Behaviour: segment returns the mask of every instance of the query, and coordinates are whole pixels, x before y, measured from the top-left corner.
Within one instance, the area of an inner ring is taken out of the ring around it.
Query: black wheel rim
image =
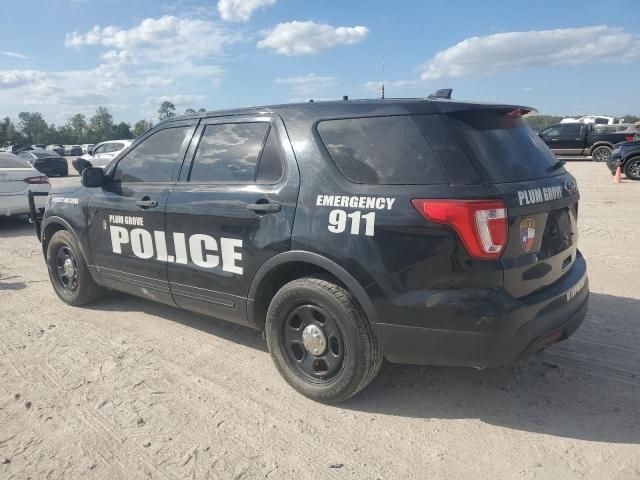
[[[633,178],[640,178],[640,160],[634,160],[630,162],[628,168],[627,166],[627,171],[629,175]]]
[[[604,148],[599,148],[595,150],[594,155],[594,159],[598,162],[603,162],[607,160],[609,156],[610,153],[608,149]]]
[[[325,383],[330,381],[338,375],[342,368],[344,361],[344,343],[342,334],[338,325],[329,312],[322,307],[311,304],[303,304],[294,308],[288,315],[282,329],[282,338],[287,364],[300,378],[313,383]]]
[[[70,293],[75,292],[78,287],[78,272],[77,261],[74,251],[67,245],[63,245],[58,248],[55,258],[55,273],[58,284],[65,292]]]

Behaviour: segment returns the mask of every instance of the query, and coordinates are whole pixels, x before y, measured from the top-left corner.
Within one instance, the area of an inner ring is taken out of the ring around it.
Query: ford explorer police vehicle
[[[86,305],[106,289],[118,290],[158,302],[263,330],[275,365],[286,381],[300,393],[321,402],[336,403],[350,398],[373,380],[382,362],[481,367],[504,366],[570,336],[586,317],[588,298],[586,263],[577,246],[578,189],[575,181],[537,135],[520,118],[531,108],[452,101],[447,91],[428,98],[322,102],[238,109],[170,118],[153,128],[105,167],[84,169],[81,186],[54,190],[39,227],[50,278],[57,295],[69,305]]]

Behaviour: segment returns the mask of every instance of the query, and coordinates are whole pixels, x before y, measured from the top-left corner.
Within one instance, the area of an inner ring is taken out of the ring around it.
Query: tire
[[[612,150],[610,146],[602,145],[595,148],[591,153],[593,161],[598,162],[606,162],[610,156]]]
[[[640,156],[636,156],[628,159],[625,163],[623,169],[626,177],[632,180],[640,180]]]
[[[307,277],[295,280],[283,286],[274,296],[268,309],[265,328],[265,335],[272,358],[280,374],[293,388],[306,397],[322,403],[335,404],[345,401],[363,389],[376,377],[382,362],[382,355],[370,325],[351,293],[329,279],[322,277]],[[313,344],[313,338],[319,329],[324,339],[325,351],[321,350],[322,342]],[[307,344],[303,339],[302,331],[307,333]]]
[[[48,244],[46,259],[50,280],[55,291],[59,298],[66,303],[73,306],[79,306],[84,305],[94,300],[105,290],[94,282],[73,236],[67,230],[60,230],[53,235]],[[68,259],[72,267],[65,268]]]

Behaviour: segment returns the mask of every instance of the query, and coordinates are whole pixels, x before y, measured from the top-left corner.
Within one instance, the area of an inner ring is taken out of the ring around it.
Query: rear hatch
[[[11,154],[0,154],[0,195],[12,195],[17,193],[26,191],[30,184],[38,184],[43,183],[44,176],[30,167],[21,159]]]
[[[505,204],[507,212],[507,241],[500,258],[504,271],[504,285],[507,291],[516,297],[521,298],[556,282],[569,272],[576,258],[578,237],[577,222],[579,194],[575,180],[563,167],[555,156],[533,131],[528,127],[520,116],[522,110],[502,107],[480,110],[451,112],[445,115],[462,142],[467,154],[476,165],[483,180],[492,183]]]

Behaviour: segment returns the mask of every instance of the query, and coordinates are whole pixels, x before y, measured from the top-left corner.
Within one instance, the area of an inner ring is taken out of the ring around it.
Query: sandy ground
[[[153,478],[398,479],[640,479],[640,260],[638,256],[640,181],[614,185],[605,165],[586,163],[571,163],[568,168],[577,176],[583,198],[580,205],[581,247],[589,263],[592,298],[588,320],[572,338],[515,367],[484,370],[385,365],[376,381],[357,397],[336,408],[317,404],[293,392],[277,374],[259,333],[121,294],[113,294],[88,308],[69,308],[54,296],[32,227],[21,221],[0,219],[0,478],[92,478],[115,479]]]

